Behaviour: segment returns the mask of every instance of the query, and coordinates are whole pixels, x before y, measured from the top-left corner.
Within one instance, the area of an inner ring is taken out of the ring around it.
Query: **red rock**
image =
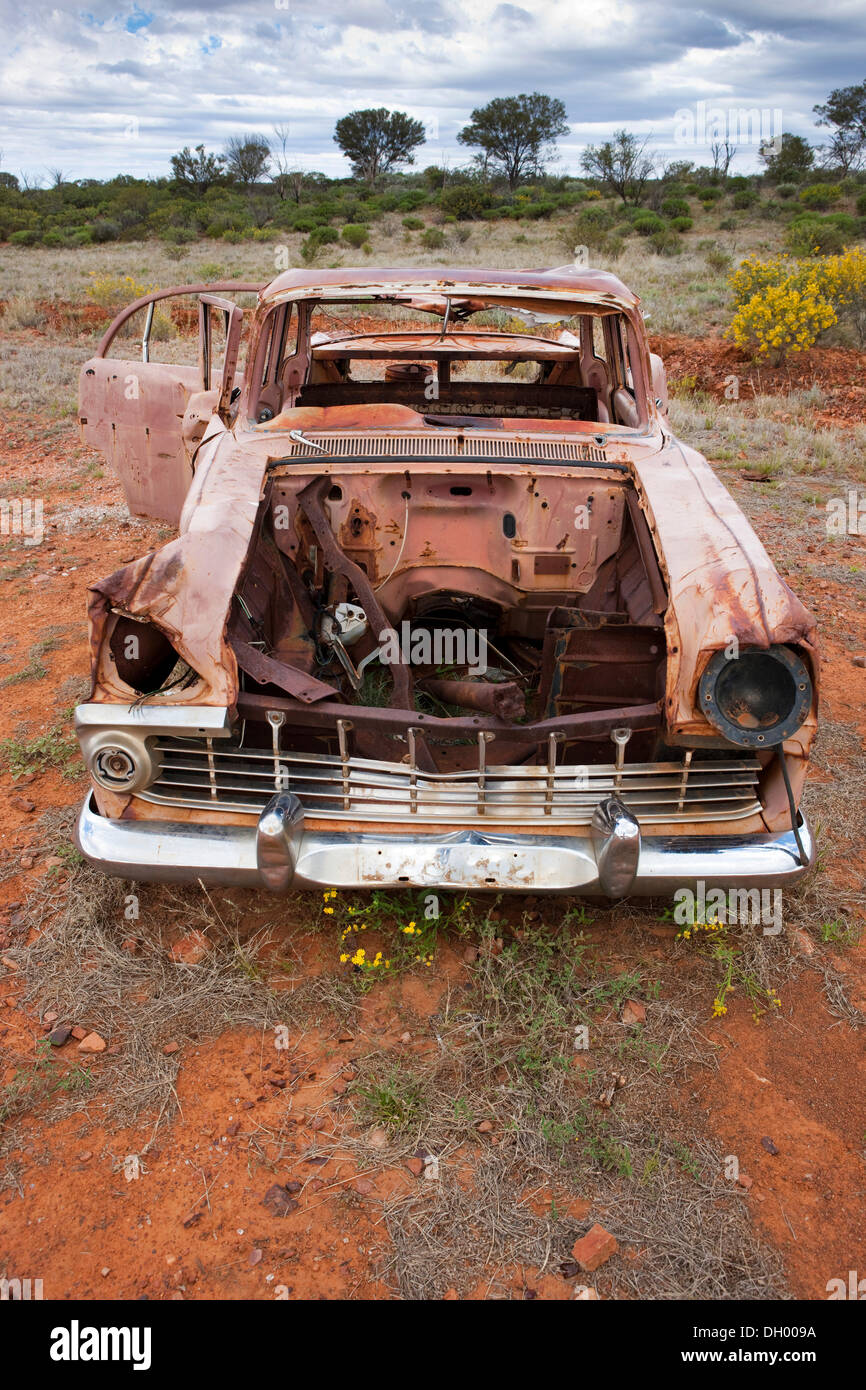
[[[744,1172],[740,1172],[737,1179],[737,1183],[747,1191],[753,1187],[753,1179]]]
[[[79,1041],[83,1040],[84,1038],[88,1036],[88,1030],[78,1025],[72,1026],[71,1033],[73,1038]]]
[[[251,1249],[248,1259],[248,1263],[249,1267],[254,1267],[260,1263],[262,1259],[262,1251],[260,1248]]]
[[[629,1026],[646,1023],[646,1011],[644,1006],[640,1001],[629,999],[625,1003],[621,1017],[623,1024]]]
[[[423,1160],[417,1157],[408,1158],[406,1166],[415,1177],[420,1177],[424,1170],[424,1164]]]
[[[240,1122],[234,1121],[226,1127],[226,1136],[235,1136],[239,1132],[240,1126]]]
[[[179,939],[171,948],[171,956],[176,963],[189,964],[198,964],[211,948],[211,943],[204,933],[197,930]]]
[[[49,1025],[56,1023],[59,1015],[54,1011],[48,1011],[43,1016],[42,1020],[44,1024]]]
[[[17,795],[13,795],[9,797],[8,802],[11,807],[25,813],[32,813],[35,809],[35,803],[25,797]]]
[[[335,1093],[339,1096],[345,1094],[347,1090],[347,1083],[343,1080],[338,1079],[333,1083],[332,1088]]]
[[[572,1255],[582,1271],[588,1273],[596,1270],[617,1252],[618,1244],[615,1237],[598,1224],[594,1224],[586,1234],[575,1242],[572,1248]]]
[[[483,1120],[476,1125],[477,1131],[481,1133],[490,1133],[493,1129],[493,1123],[488,1120]]]
[[[360,1178],[355,1181],[354,1186],[355,1190],[361,1195],[370,1195],[374,1190],[374,1184],[366,1178]]]
[[[261,1203],[276,1217],[285,1217],[298,1208],[299,1203],[288,1194],[285,1187],[278,1184],[274,1184],[268,1189]]]
[[[47,1036],[47,1040],[52,1047],[59,1047],[66,1043],[72,1034],[72,1030],[68,1025],[62,1024],[52,1030]]]
[[[163,1046],[162,1051],[163,1055],[169,1056],[179,1051],[180,1046],[176,1041],[172,1041]]]
[[[97,1033],[93,1032],[88,1034],[79,1042],[78,1051],[85,1054],[96,1054],[105,1051],[106,1047],[105,1041]]]

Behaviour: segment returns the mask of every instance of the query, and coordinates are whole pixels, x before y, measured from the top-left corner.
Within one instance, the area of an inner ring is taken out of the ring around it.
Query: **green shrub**
[[[194,230],[190,228],[181,226],[170,226],[165,228],[162,234],[162,240],[169,244],[178,245],[187,245],[197,240],[196,234]]]
[[[796,186],[792,184],[781,184],[777,186],[776,192],[779,198],[785,200],[793,198],[797,191]]]
[[[786,247],[796,256],[805,256],[837,254],[843,250],[845,242],[845,234],[830,218],[804,216],[794,220],[787,229],[785,236]]]
[[[679,233],[683,233],[689,230],[693,227],[693,219],[689,216],[680,216],[672,219],[669,225],[674,230]]]
[[[745,188],[734,193],[732,199],[732,205],[735,209],[744,210],[754,205],[758,200],[758,194],[756,190],[752,188]]]
[[[668,197],[661,204],[660,210],[662,215],[670,219],[687,218],[690,216],[690,210],[688,202],[684,198],[676,197]]]
[[[459,220],[468,220],[480,217],[491,201],[491,195],[485,188],[473,183],[447,187],[440,196],[439,204],[444,214],[452,216]]]
[[[445,236],[441,229],[437,227],[429,227],[423,233],[421,237],[421,241],[424,247],[428,249],[438,249],[445,245]]]
[[[349,245],[355,248],[361,248],[368,240],[369,233],[366,226],[359,224],[346,224],[342,229],[341,237]]]
[[[635,218],[633,224],[639,235],[648,237],[667,230],[664,221],[654,213],[648,212],[643,212]]]
[[[830,207],[842,197],[842,188],[837,184],[826,184],[820,183],[807,186],[800,191],[798,199],[805,207],[815,210],[824,210]]]
[[[703,204],[707,206],[719,200],[723,195],[723,190],[717,186],[712,185],[701,187],[697,195],[699,200]]]
[[[407,216],[402,219],[402,226],[407,230],[412,231],[423,230],[425,225],[423,219],[413,216]]]
[[[21,246],[33,246],[39,239],[39,233],[34,229],[28,228],[15,231],[10,235],[9,240],[12,245]]]
[[[679,255],[682,251],[682,244],[677,233],[672,231],[670,227],[662,224],[661,228],[652,232],[650,236],[650,243],[657,254],[668,256]]]

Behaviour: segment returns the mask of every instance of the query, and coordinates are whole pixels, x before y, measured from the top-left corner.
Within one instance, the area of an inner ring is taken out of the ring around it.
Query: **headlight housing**
[[[155,760],[148,740],[124,730],[85,730],[78,730],[82,750],[89,773],[96,784],[106,790],[120,794],[127,794],[142,790],[151,784],[159,772],[159,764]]]
[[[705,669],[699,683],[700,707],[707,719],[733,744],[750,748],[771,747],[780,744],[801,726],[808,716],[812,702],[812,683],[805,663],[795,651],[783,645],[773,645],[767,649],[752,648],[739,651],[738,657],[729,657],[725,651],[716,652]]]

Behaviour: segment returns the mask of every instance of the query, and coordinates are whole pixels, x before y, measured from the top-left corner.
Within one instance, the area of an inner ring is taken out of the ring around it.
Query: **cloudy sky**
[[[379,105],[405,110],[424,121],[429,140],[418,162],[464,164],[468,154],[455,140],[471,110],[494,96],[541,90],[564,100],[572,132],[559,144],[559,170],[579,172],[581,150],[622,125],[650,138],[662,157],[707,161],[707,144],[724,120],[740,149],[735,165],[744,170],[757,167],[757,143],[786,129],[818,139],[811,108],[833,88],[866,79],[866,27],[862,0],[718,0],[704,10],[679,0],[339,0],[99,0],[56,8],[33,0],[0,0],[4,43],[0,61],[0,167],[46,180],[48,168],[61,168],[67,178],[168,174],[170,154],[188,143],[219,149],[231,134],[255,131],[270,136],[274,124],[289,124],[291,162],[334,175],[349,172],[332,138],[335,120],[352,108]]]

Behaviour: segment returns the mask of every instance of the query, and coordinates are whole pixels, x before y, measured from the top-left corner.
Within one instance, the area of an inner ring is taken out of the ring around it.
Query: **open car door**
[[[258,293],[262,285],[227,281],[219,284],[182,286],[152,293],[132,303],[110,324],[95,355],[82,368],[79,385],[79,424],[82,440],[98,449],[116,472],[122,484],[130,513],[177,524],[193,474],[192,458],[208,420],[218,413],[226,420],[236,378],[243,312],[237,305],[213,292]],[[156,301],[187,295],[199,295],[199,336],[197,364],[186,365],[150,361],[150,339]],[[121,327],[141,309],[146,313],[139,360],[106,356]],[[225,345],[222,366],[215,365],[213,322],[215,314],[224,317]]]

